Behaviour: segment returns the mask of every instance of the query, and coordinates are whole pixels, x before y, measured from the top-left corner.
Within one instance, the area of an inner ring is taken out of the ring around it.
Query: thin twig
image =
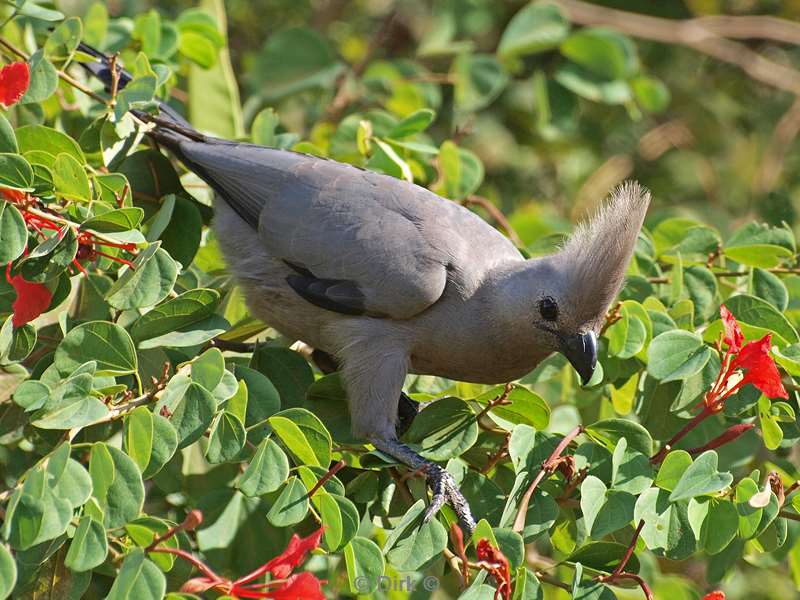
[[[729,34],[733,29],[731,25],[705,22],[701,19],[678,20],[655,17],[603,7],[578,0],[555,0],[573,22],[585,25],[607,26],[631,36],[666,43],[686,46],[739,68],[751,78],[778,89],[800,96],[800,72],[794,69],[770,60],[741,43],[719,36],[719,30],[726,29]],[[760,28],[760,33],[766,37],[770,32],[770,28]]]
[[[599,576],[595,579],[602,583],[612,584],[621,579],[629,579],[635,581],[640,587],[648,600],[654,599],[652,593],[646,582],[638,575],[624,571],[633,554],[640,534],[645,524],[644,519],[640,520],[632,538],[628,546],[625,554],[620,562],[611,574]]]
[[[796,521],[800,521],[800,514],[788,512],[789,511],[783,511],[783,510],[778,513],[778,517],[782,517],[791,520]]]
[[[521,239],[502,211],[494,205],[491,201],[484,197],[476,195],[470,195],[460,202],[465,207],[473,205],[479,206],[484,209],[506,234],[517,247],[522,248],[524,245]]]
[[[103,104],[107,104],[107,100],[98,95],[81,83],[63,71],[59,70],[57,73],[59,78],[80,91],[97,101]],[[20,50],[0,36],[0,45],[16,56],[23,60],[28,61],[30,57],[24,52]]]
[[[378,50],[382,47],[392,28],[394,21],[397,16],[397,11],[393,8],[384,19],[382,24],[370,42],[364,57],[347,72],[343,73],[339,78],[336,92],[325,113],[323,120],[330,122],[338,122],[348,107],[355,99],[348,89],[348,78],[352,77],[356,79],[364,72]]]
[[[543,462],[540,470],[536,477],[530,485],[521,499],[513,526],[513,530],[519,533],[524,529],[526,516],[529,504],[534,493],[540,483],[545,477],[550,475],[556,470],[560,458],[563,452],[576,437],[585,431],[583,425],[578,425],[565,436],[547,459]]]
[[[308,493],[308,498],[310,498],[328,481],[340,470],[346,465],[345,460],[339,460],[336,464],[327,471],[316,483],[311,489]]]

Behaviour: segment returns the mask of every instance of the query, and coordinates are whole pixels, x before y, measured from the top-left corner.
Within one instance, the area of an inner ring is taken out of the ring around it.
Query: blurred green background
[[[485,167],[485,178],[479,192],[502,208],[527,245],[548,232],[560,230],[598,201],[618,181],[636,177],[653,190],[656,203],[650,218],[651,225],[665,212],[698,216],[726,230],[753,218],[796,224],[799,155],[792,141],[800,123],[800,109],[793,107],[794,94],[752,79],[738,67],[682,45],[649,41],[631,36],[635,75],[665,84],[643,104],[635,86],[631,100],[592,101],[593,89],[576,93],[557,82],[566,59],[556,49],[509,57],[471,69],[470,57],[494,57],[503,33],[524,2],[467,0],[389,2],[385,0],[227,0],[225,4],[231,61],[243,104],[245,130],[264,106],[276,108],[282,129],[319,144],[331,135],[332,126],[323,122],[343,69],[370,57],[347,111],[381,108],[400,118],[426,105],[439,113],[430,133],[436,141],[457,135],[460,145],[476,153]],[[771,15],[789,19],[800,16],[800,1],[744,0],[645,1],[619,0],[595,4],[673,20],[714,15]],[[128,16],[133,20],[152,8],[170,19],[197,3],[185,0],[155,2],[116,0],[106,3],[111,16]],[[784,41],[754,38],[731,42],[789,68],[798,63],[798,46]],[[398,13],[379,47],[370,51],[371,42],[391,10]],[[65,13],[84,15],[88,1],[65,0],[58,4]],[[416,74],[402,82],[394,81],[398,70]]]

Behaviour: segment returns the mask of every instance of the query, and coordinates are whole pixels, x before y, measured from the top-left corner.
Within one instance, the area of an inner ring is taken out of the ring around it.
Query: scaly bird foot
[[[388,454],[414,470],[423,471],[432,494],[431,502],[424,515],[424,522],[428,521],[436,515],[444,504],[448,503],[457,515],[460,526],[464,529],[468,538],[472,534],[476,526],[469,504],[460,491],[452,475],[439,465],[424,458],[396,439],[385,439],[375,438],[371,440],[377,449]]]

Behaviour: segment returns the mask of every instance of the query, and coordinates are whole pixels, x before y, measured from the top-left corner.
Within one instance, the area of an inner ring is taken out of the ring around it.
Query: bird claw
[[[431,501],[423,517],[423,522],[427,522],[435,517],[445,503],[449,503],[457,515],[460,526],[464,529],[468,538],[473,533],[476,524],[468,503],[461,492],[451,474],[438,465],[431,463],[426,468],[427,481],[432,493]]]

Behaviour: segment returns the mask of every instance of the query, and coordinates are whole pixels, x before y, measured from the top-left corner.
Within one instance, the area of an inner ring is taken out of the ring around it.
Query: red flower
[[[284,552],[269,561],[251,573],[239,579],[236,583],[246,583],[264,575],[268,572],[274,577],[282,579],[288,577],[297,566],[304,561],[308,553],[319,546],[323,531],[323,527],[316,531],[305,538],[301,538],[296,534],[293,535]]]
[[[774,362],[769,353],[771,346],[771,334],[767,334],[762,339],[755,342],[748,342],[734,359],[731,364],[731,370],[738,369],[746,370],[742,384],[749,383],[755,386],[767,396],[771,398],[779,397],[788,399],[788,395],[781,381],[780,375]]]
[[[26,193],[21,191],[8,188],[0,188],[0,193],[4,198],[6,200],[12,203],[17,204],[21,203],[27,197]]]
[[[4,66],[0,71],[0,106],[9,107],[20,100],[27,90],[30,82],[30,72],[29,65],[24,62],[18,62]]]
[[[495,600],[502,597],[505,600],[510,600],[511,596],[511,583],[510,568],[508,560],[501,551],[493,546],[488,540],[484,538],[478,541],[477,548],[477,555],[482,564],[481,567],[493,575],[497,586],[495,594]]]
[[[729,346],[729,351],[735,353],[739,351],[744,340],[743,334],[735,318],[723,303],[720,307],[720,314],[722,318],[725,334],[724,343]]]
[[[52,298],[52,292],[43,284],[26,281],[21,275],[10,276],[11,263],[8,263],[5,276],[16,292],[16,298],[12,305],[12,323],[14,328],[18,328],[35,319],[49,308]]]
[[[709,593],[704,596],[703,600],[726,600],[725,592],[720,591],[714,591]]]
[[[321,582],[312,574],[308,572],[304,572],[290,576],[286,582],[281,588],[269,593],[264,597],[276,600],[325,600],[325,596],[321,588]]]

